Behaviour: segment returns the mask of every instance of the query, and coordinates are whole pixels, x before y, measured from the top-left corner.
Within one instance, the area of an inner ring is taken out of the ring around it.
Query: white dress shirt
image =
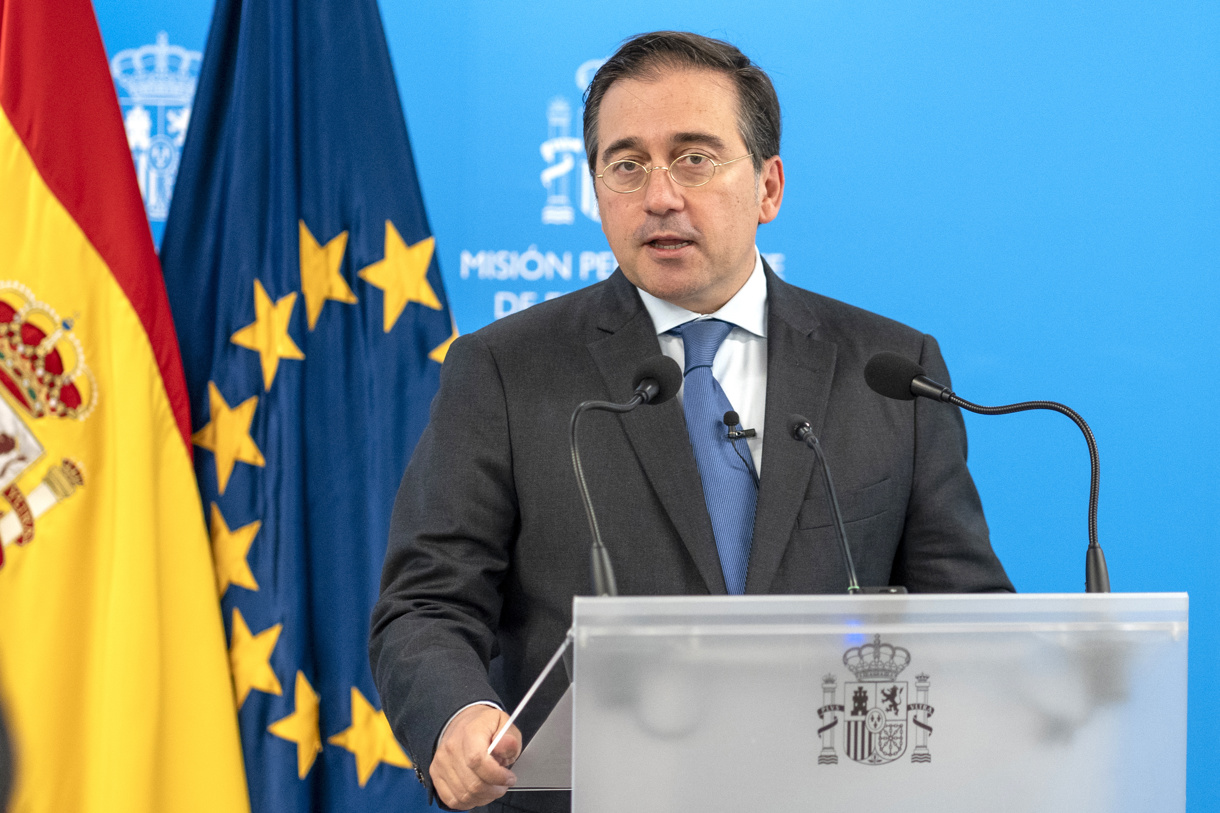
[[[739,414],[742,428],[756,430],[757,435],[747,441],[757,474],[761,473],[766,394],[767,346],[766,332],[767,316],[767,291],[761,256],[756,247],[756,261],[751,275],[739,290],[723,307],[711,314],[697,314],[658,298],[641,289],[637,289],[652,319],[663,353],[684,368],[684,346],[681,337],[667,332],[691,320],[716,318],[734,325],[713,360],[712,371],[734,409]],[[680,390],[677,396],[681,402],[684,393]]]

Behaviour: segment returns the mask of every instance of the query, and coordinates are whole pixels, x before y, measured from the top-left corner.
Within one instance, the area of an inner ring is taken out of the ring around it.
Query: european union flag
[[[161,254],[191,395],[196,468],[213,543],[253,810],[264,811],[423,809],[425,797],[381,710],[367,659],[368,618],[377,593],[392,500],[428,412],[444,356],[455,333],[438,270],[376,0],[219,0],[212,25]]]

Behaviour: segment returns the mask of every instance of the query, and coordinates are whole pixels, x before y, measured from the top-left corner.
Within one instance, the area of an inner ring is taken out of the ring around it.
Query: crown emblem
[[[14,281],[0,282],[0,385],[11,394],[19,407],[32,417],[39,418],[49,415],[84,420],[96,405],[97,389],[92,373],[86,365],[80,342],[72,332],[72,323],[62,320],[49,305],[37,301],[26,287]]]
[[[893,681],[910,662],[910,654],[907,649],[881,642],[880,635],[875,635],[873,642],[849,649],[843,655],[843,664],[861,681]]]
[[[111,73],[117,83],[135,100],[148,104],[183,104],[189,102],[193,96],[202,59],[201,53],[168,43],[167,32],[159,32],[155,43],[120,51],[111,59]]]

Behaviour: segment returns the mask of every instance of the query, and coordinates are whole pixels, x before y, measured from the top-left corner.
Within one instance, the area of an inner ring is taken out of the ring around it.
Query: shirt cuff
[[[458,714],[467,709],[475,706],[482,705],[497,709],[503,711],[502,707],[497,704],[490,701],[477,701],[468,704],[457,710],[446,723],[442,729],[437,739],[437,748],[442,741],[448,729]]]

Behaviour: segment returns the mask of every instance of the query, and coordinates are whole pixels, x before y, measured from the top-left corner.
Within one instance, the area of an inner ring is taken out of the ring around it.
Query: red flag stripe
[[[108,63],[90,0],[0,0],[0,104],[53,195],[60,201],[105,262],[144,326],[154,353],[166,393],[187,450],[191,453],[189,400],[164,283],[142,203],[112,79],[104,68]],[[77,150],[77,144],[92,144],[88,152]],[[72,81],[64,81],[64,73],[73,71]]]

